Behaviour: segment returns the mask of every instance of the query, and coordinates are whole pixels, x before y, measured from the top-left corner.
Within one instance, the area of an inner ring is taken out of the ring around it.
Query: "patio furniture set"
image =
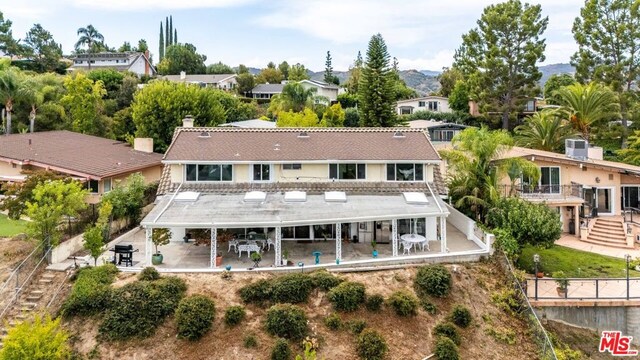
[[[275,242],[271,238],[267,238],[264,234],[249,233],[246,239],[241,239],[235,238],[229,241],[228,253],[233,248],[235,253],[238,253],[240,259],[243,252],[246,252],[248,257],[250,258],[252,252],[261,253],[266,247],[269,252],[272,246],[276,247],[275,246]]]
[[[429,241],[436,241],[434,240],[427,240],[424,236],[417,234],[404,234],[400,236],[400,244],[403,250],[403,254],[410,254],[413,247],[417,253],[418,247],[420,247],[422,251],[425,251],[425,247],[430,252]]]

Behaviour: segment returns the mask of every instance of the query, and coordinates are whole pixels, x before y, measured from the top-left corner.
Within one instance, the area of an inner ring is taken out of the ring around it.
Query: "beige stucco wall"
[[[12,176],[21,175],[22,167],[23,166],[19,165],[15,164],[15,169],[12,164],[7,162],[0,162],[0,176]]]
[[[396,113],[400,115],[400,107],[413,107],[413,112],[420,111],[431,111],[428,107],[428,102],[433,101],[438,102],[438,109],[436,112],[448,113],[452,111],[448,103],[448,99],[445,99],[437,97],[432,98],[426,97],[428,98],[418,98],[410,100],[398,102],[396,104]],[[422,101],[426,102],[424,107],[420,107],[418,103]]]

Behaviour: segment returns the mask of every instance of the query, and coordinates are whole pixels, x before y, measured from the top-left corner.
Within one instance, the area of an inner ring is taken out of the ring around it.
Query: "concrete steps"
[[[604,246],[627,249],[626,234],[623,222],[619,220],[612,220],[600,218],[597,218],[589,232],[589,234],[586,240],[581,240],[589,243]]]

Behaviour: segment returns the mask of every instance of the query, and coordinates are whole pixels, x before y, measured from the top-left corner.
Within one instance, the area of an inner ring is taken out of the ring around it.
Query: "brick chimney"
[[[145,50],[144,54],[146,58],[145,63],[145,75],[151,75],[150,72],[149,55],[150,57],[149,50]]]
[[[190,128],[194,127],[194,120],[192,116],[191,115],[187,115],[183,120],[183,127],[186,128]]]
[[[135,138],[134,141],[134,150],[148,153],[152,153],[153,151],[153,138]]]

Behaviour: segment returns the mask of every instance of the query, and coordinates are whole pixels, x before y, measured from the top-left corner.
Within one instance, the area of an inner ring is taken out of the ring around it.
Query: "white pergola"
[[[275,253],[274,266],[281,266],[282,234],[282,227],[335,224],[336,260],[342,260],[341,226],[346,223],[378,221],[392,221],[392,256],[398,256],[398,219],[415,219],[436,220],[429,222],[440,226],[441,252],[446,254],[446,219],[449,213],[442,200],[432,194],[416,193],[369,195],[320,194],[308,195],[303,192],[267,193],[254,191],[244,194],[202,194],[191,192],[176,193],[162,197],[151,212],[143,219],[142,224],[146,229],[145,261],[151,265],[152,247],[151,236],[153,228],[203,228],[211,230],[210,267],[214,267],[217,254],[217,231],[221,228],[275,228]]]

